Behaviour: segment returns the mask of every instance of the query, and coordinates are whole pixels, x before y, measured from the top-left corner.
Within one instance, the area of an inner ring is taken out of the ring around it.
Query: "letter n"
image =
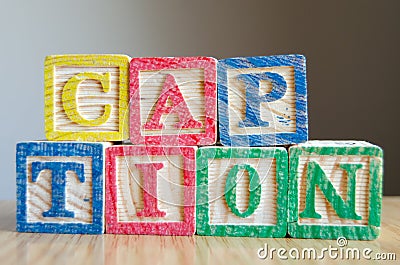
[[[307,183],[306,190],[305,207],[304,211],[300,213],[300,218],[311,218],[320,219],[321,215],[316,212],[315,207],[315,197],[316,185],[320,189],[337,214],[340,218],[358,220],[363,218],[355,213],[356,179],[356,174],[357,170],[362,168],[362,164],[341,163],[340,168],[347,172],[347,196],[346,200],[343,200],[327,177],[325,173],[318,163],[312,161],[307,164]]]

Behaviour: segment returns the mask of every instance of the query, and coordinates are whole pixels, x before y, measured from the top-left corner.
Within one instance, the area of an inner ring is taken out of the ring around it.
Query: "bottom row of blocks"
[[[27,142],[17,144],[17,232],[75,233],[79,234],[100,233],[141,234],[176,235],[201,235],[267,237],[284,237],[288,234],[297,238],[336,238],[343,236],[349,239],[371,240],[379,235],[382,194],[383,155],[380,147],[361,141],[312,141],[290,147],[289,156],[285,148],[273,147],[252,147],[244,148],[222,147],[177,147],[121,145],[111,146],[107,143],[49,142]]]

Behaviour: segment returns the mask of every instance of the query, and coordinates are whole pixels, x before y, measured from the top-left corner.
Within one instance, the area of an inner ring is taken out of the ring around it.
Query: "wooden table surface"
[[[0,201],[0,264],[68,264],[72,265],[83,264],[116,264],[120,265],[127,264],[183,264],[187,265],[196,264],[248,264],[295,263],[294,259],[282,260],[275,254],[274,258],[259,259],[257,253],[266,243],[269,248],[284,248],[288,251],[286,257],[292,248],[296,248],[302,251],[306,248],[314,248],[319,252],[324,248],[331,246],[339,249],[336,240],[320,240],[251,238],[205,237],[200,236],[186,237],[119,235],[71,235],[19,233],[15,232],[15,202],[9,201]],[[349,263],[354,264],[362,261],[366,264],[398,264],[400,257],[400,197],[384,197],[383,204],[381,235],[376,241],[348,241],[348,245],[342,249],[357,248],[361,250],[368,248],[372,249],[371,258],[377,253],[383,253],[382,257],[391,256],[384,253],[395,253],[397,261],[381,261],[371,260],[367,261],[361,257],[361,261],[329,258],[328,253],[323,260],[311,260],[311,263],[321,264],[332,263]],[[301,259],[298,263],[305,263]]]

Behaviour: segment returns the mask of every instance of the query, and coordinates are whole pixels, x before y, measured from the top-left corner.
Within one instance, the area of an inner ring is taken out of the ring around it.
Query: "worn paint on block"
[[[377,238],[380,230],[380,219],[382,195],[383,153],[380,147],[361,141],[311,141],[306,143],[291,147],[289,151],[290,159],[289,200],[289,233],[292,237],[301,238],[312,238],[335,239],[339,237],[344,237],[348,239],[369,240]]]
[[[155,145],[178,146],[213,145],[216,141],[216,117],[217,113],[216,90],[216,59],[208,57],[163,57],[161,58],[132,58],[130,65],[130,139],[133,144],[148,144]]]
[[[17,145],[17,231],[22,232],[57,233],[88,234],[100,234],[104,232],[104,215],[103,211],[104,197],[104,150],[108,143],[60,142],[24,142]]]
[[[45,123],[46,139],[51,140],[101,141],[120,141],[128,139],[129,134],[128,119],[128,81],[129,57],[124,55],[54,55],[46,57],[45,64]]]
[[[106,166],[107,175],[106,184],[106,232],[114,234],[137,234],[160,235],[193,235],[195,230],[195,155],[196,147],[178,147],[121,145],[108,148]]]
[[[287,151],[283,148],[264,148],[260,147],[246,148],[212,147],[199,148],[197,155],[197,234],[202,235],[227,236],[268,237],[285,237],[287,229],[287,184],[288,164]]]
[[[301,55],[279,55],[277,56],[243,57],[225,59],[218,61],[218,96],[219,128],[221,143],[226,146],[267,146],[286,145],[304,142],[308,139],[306,64],[305,57]]]

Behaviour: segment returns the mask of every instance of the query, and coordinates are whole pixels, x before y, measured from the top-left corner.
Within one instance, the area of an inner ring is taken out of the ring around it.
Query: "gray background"
[[[0,11],[0,51],[1,97],[0,112],[2,124],[0,131],[1,138],[0,159],[1,170],[0,199],[15,199],[15,145],[17,141],[44,139],[43,59],[46,55],[69,53],[120,53],[132,56],[175,56],[206,55],[218,58],[299,53],[307,56],[309,103],[310,139],[364,139],[382,146],[385,152],[384,194],[389,195],[400,194],[398,173],[400,163],[396,161],[396,152],[399,148],[398,131],[399,72],[400,24],[399,13],[400,1],[204,1],[102,1],[48,1],[2,1]]]

